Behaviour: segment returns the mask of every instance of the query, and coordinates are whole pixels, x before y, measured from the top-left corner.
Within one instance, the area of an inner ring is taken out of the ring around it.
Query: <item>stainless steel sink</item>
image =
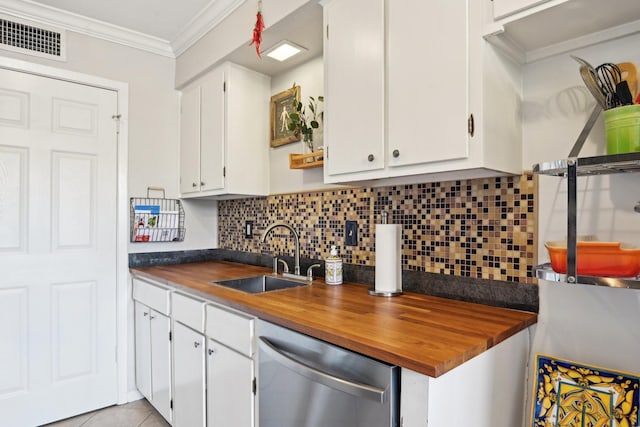
[[[269,275],[262,275],[250,277],[211,282],[212,283],[249,293],[260,293],[283,289],[309,285],[309,282],[282,278]]]

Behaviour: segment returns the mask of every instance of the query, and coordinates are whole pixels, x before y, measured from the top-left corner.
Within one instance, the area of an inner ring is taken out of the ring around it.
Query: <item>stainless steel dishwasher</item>
[[[258,321],[257,328],[259,340],[258,395],[259,427],[399,427],[399,368],[264,321]]]

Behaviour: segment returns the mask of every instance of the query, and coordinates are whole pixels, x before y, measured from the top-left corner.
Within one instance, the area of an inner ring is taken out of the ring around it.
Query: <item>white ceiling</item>
[[[178,56],[243,3],[256,0],[27,0],[0,0],[0,12],[18,18],[55,26],[120,43],[171,57]],[[283,63],[268,58],[257,60],[254,47],[241,46],[226,59],[271,75],[322,54],[322,9],[317,2],[312,0],[281,21],[266,28],[263,34],[263,49],[267,49],[282,39],[288,39],[308,49],[306,53]],[[247,41],[251,38],[252,22],[247,24]]]

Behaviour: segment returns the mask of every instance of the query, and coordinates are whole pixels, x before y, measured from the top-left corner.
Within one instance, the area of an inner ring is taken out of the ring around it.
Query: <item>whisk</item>
[[[622,74],[618,66],[612,63],[604,63],[596,67],[596,72],[599,86],[606,99],[606,109],[614,108],[623,105],[618,93],[617,92],[617,87],[622,78]]]

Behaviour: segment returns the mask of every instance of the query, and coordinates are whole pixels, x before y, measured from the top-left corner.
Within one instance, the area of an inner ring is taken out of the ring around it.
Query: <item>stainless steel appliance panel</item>
[[[390,365],[264,321],[258,321],[259,349],[258,397],[259,407],[259,427],[399,427],[399,367]]]

